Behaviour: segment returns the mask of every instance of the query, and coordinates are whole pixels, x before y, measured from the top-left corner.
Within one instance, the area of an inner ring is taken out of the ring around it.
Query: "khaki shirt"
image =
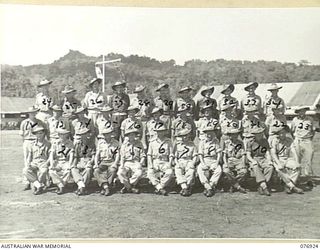
[[[24,120],[23,120],[20,125],[20,129],[19,133],[23,138],[25,140],[32,140],[36,139],[36,137],[33,133],[32,135],[32,129],[36,127],[37,125],[41,126],[45,128],[45,126],[40,120],[36,119],[34,120],[36,121],[30,121],[32,120],[28,118]]]
[[[95,130],[95,128],[91,119],[85,118],[82,120],[80,121],[77,117],[76,119],[72,121],[72,127],[75,139],[80,139],[81,137],[82,136],[76,134],[84,128],[88,128],[90,131],[90,133],[94,134]]]
[[[125,93],[119,94],[115,93],[111,96],[110,101],[110,105],[113,109],[113,113],[122,113],[126,114],[127,112],[127,110],[130,105],[130,100],[129,96]]]
[[[187,119],[185,120],[180,117],[178,117],[172,121],[172,123],[171,128],[173,132],[174,130],[174,135],[175,135],[180,131],[186,129],[190,129],[195,136],[196,126],[193,120],[191,119]]]
[[[214,138],[215,139],[208,139],[201,141],[200,141],[199,145],[198,154],[203,156],[204,158],[208,158],[206,157],[217,159],[218,154],[222,151],[220,147],[220,145],[218,139]]]
[[[120,146],[119,142],[116,140],[112,138],[110,142],[108,142],[103,139],[98,148],[98,152],[100,155],[100,159],[102,164],[105,163],[111,163],[115,161],[116,159],[117,154],[119,154]]]
[[[31,163],[39,163],[47,161],[49,157],[51,145],[46,139],[43,143],[41,143],[37,140],[32,144],[30,152],[31,156]]]
[[[80,101],[75,98],[71,99],[68,99],[65,97],[62,102],[61,104],[63,112],[62,116],[63,115],[65,117],[74,117],[75,115],[74,113],[77,107],[82,105],[81,104]]]
[[[223,151],[227,158],[230,158],[241,159],[245,153],[244,145],[242,141],[238,139],[234,140],[228,139],[223,142]]]
[[[53,117],[51,117],[47,120],[49,132],[50,138],[58,139],[58,133],[55,131],[59,128],[63,128],[66,129],[70,131],[71,129],[71,125],[69,120],[62,117],[60,117],[57,119]]]
[[[162,108],[164,112],[163,114],[166,115],[173,116],[174,114],[174,103],[171,97],[167,97],[163,99],[159,96],[157,96],[154,100],[156,108],[157,107]]]
[[[50,107],[54,106],[53,105],[53,102],[51,97],[48,96],[43,94],[44,93],[38,93],[36,96],[36,98],[35,107],[40,109],[40,111],[47,112],[49,111]]]
[[[174,150],[174,154],[176,159],[179,160],[183,159],[187,160],[191,160],[198,155],[196,146],[195,145],[192,141],[182,142],[184,141],[178,141],[175,145]]]
[[[218,100],[218,109],[220,110],[224,107],[228,105],[234,105],[236,108],[238,105],[238,100],[234,97],[233,96],[221,95],[219,99]]]
[[[277,133],[279,131],[284,127],[287,125],[286,117],[285,116],[280,114],[280,115],[275,116],[274,114],[269,114],[271,115],[267,116],[265,123],[268,128],[269,131],[269,135],[273,135]]]
[[[262,103],[261,98],[261,97],[255,94],[253,95],[247,94],[247,96],[245,96],[241,102],[241,108],[245,111],[250,111],[257,110],[257,112],[261,112]]]
[[[70,157],[71,154],[74,153],[74,146],[71,140],[68,140],[64,142],[62,140],[58,140],[58,142],[57,143],[52,145],[52,150],[53,156],[55,160],[60,161],[66,162],[69,161]]]
[[[112,118],[111,116],[107,118],[106,118],[102,115],[100,114],[97,119],[96,123],[99,131],[100,133],[103,129],[108,128],[110,128],[113,124]]]
[[[256,115],[251,116],[245,115],[242,120],[242,125],[244,134],[245,133],[250,133],[254,131],[258,128],[265,128],[266,126],[264,122]]]
[[[157,133],[155,132],[155,128],[159,128],[163,126],[165,126],[168,130],[170,127],[170,120],[166,119],[162,119],[162,117],[159,117],[161,118],[157,121],[152,118],[152,119],[148,121],[146,126],[147,128],[147,135],[149,136],[149,140],[151,141],[157,137]]]
[[[217,101],[215,99],[208,97],[210,98],[206,97],[203,97],[197,101],[196,105],[196,109],[198,113],[199,118],[204,116],[202,109],[204,107],[210,105],[212,105],[212,109],[213,113],[215,113],[217,108]]]
[[[82,158],[92,158],[93,155],[95,155],[96,149],[94,142],[92,140],[86,143],[85,143],[81,140],[80,142],[75,145],[75,152],[74,157],[79,159]]]
[[[221,128],[218,120],[214,118],[201,117],[196,123],[196,126],[199,133],[199,139],[203,139],[206,138],[205,133],[203,130],[208,127],[213,127],[218,131],[220,131]]]
[[[95,93],[92,91],[88,92],[87,92],[83,101],[83,102],[88,109],[89,110],[95,109],[96,108],[100,108],[104,106],[105,104],[105,99],[102,93]]]
[[[293,147],[293,141],[291,138],[287,137],[283,140],[278,137],[276,138],[275,138],[271,141],[271,145],[270,145],[272,149],[275,149],[277,156],[281,159],[287,159],[291,156]]]
[[[304,119],[298,118],[300,117],[295,117],[292,121],[292,129],[296,138],[304,139],[311,138],[313,137],[315,132],[314,129],[315,126],[314,121],[311,117],[306,116]]]
[[[241,129],[242,129],[242,121],[235,118],[234,116],[228,114],[226,115],[220,116],[220,122],[221,130],[222,134],[226,134],[227,133],[231,130],[236,128]]]
[[[141,121],[136,118],[133,118],[129,117],[124,120],[123,121],[121,124],[121,130],[125,132],[128,130],[134,129],[134,128],[138,130],[141,134],[143,129]]]
[[[144,151],[142,143],[139,141],[135,141],[134,143],[130,143],[130,141],[128,141],[123,143],[120,149],[120,154],[124,161],[139,161],[146,156],[145,152]]]
[[[167,139],[161,140],[158,138],[150,142],[147,155],[152,157],[152,159],[157,159],[161,160],[168,161],[170,157],[174,157],[173,150],[173,146],[170,139]]]
[[[135,116],[140,119],[142,120],[146,120],[150,118],[151,116],[151,111],[154,106],[154,104],[152,99],[147,97],[143,98],[140,98],[136,97],[132,99],[132,103],[131,105],[139,108],[139,110],[136,114]]]
[[[263,138],[259,141],[255,139],[251,140],[246,140],[245,146],[246,152],[251,152],[251,156],[254,157],[263,158],[266,156],[266,152],[271,149],[267,140],[268,139]]]
[[[265,100],[264,105],[264,111],[267,116],[273,113],[272,108],[275,108],[279,110],[281,114],[284,114],[285,110],[285,103],[283,99],[279,97],[273,97],[271,96]]]
[[[178,110],[180,106],[181,107],[183,108],[186,107],[188,108],[188,112],[193,116],[195,115],[195,109],[196,109],[194,100],[192,98],[188,99],[184,99],[180,97],[181,98],[177,98],[174,104],[174,111],[176,115]]]

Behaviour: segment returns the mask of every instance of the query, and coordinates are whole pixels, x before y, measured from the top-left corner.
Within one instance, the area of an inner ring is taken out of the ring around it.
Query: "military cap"
[[[142,92],[145,88],[145,86],[141,85],[139,85],[135,87],[134,93],[137,93]]]
[[[85,111],[87,108],[82,106],[78,106],[80,107],[77,107],[74,113],[77,114],[78,114]]]
[[[282,86],[278,86],[276,83],[272,83],[268,89],[266,90],[271,91],[278,90],[282,88]]]
[[[46,79],[43,80],[41,80],[39,84],[38,83],[37,87],[40,87],[48,85],[52,83],[53,82]]]
[[[160,89],[164,88],[168,88],[169,86],[167,83],[163,83],[159,85],[158,86],[156,89],[156,91],[160,91]]]
[[[69,93],[76,92],[76,88],[75,90],[72,85],[66,85],[64,89],[63,91],[62,89],[62,93],[66,94]]]
[[[35,134],[40,131],[44,131],[45,129],[45,128],[39,125],[35,126],[32,130],[32,133]]]
[[[116,87],[120,86],[125,87],[126,86],[126,82],[124,81],[120,81],[116,82],[113,86],[112,84],[112,88],[114,91]]]
[[[213,86],[207,86],[203,88],[200,93],[203,97],[204,96],[204,92],[211,91],[213,94],[215,87]]]
[[[101,83],[102,83],[102,79],[100,78],[94,78],[90,81],[89,86],[93,86],[91,85],[96,82]]]
[[[137,133],[141,132],[137,129],[133,128],[134,129],[129,129],[125,131],[125,135],[127,135],[133,133]]]
[[[247,84],[246,85],[244,88],[245,91],[247,91],[251,88],[255,88],[256,89],[257,88],[259,84],[256,82],[251,82]]]
[[[61,106],[59,105],[55,105],[50,108],[54,111],[61,111],[62,112],[63,111]]]
[[[184,129],[180,130],[179,130],[175,136],[178,137],[184,136],[190,134],[191,133],[191,129],[187,128]]]
[[[71,132],[65,128],[59,128],[55,130],[57,131],[56,132],[59,134],[67,134]]]
[[[189,86],[187,86],[182,88],[177,92],[179,93],[188,92],[192,90],[194,90]]]
[[[113,108],[108,105],[103,106],[100,110],[102,112],[112,112],[113,110]]]
[[[39,111],[39,109],[34,106],[30,107],[29,107],[25,113],[34,113]]]
[[[108,134],[113,132],[114,130],[112,126],[111,126],[107,128],[103,128],[101,131],[101,134]]]
[[[163,112],[163,108],[159,107],[154,107],[151,112],[151,114],[153,114],[158,113],[158,112],[162,114]]]
[[[87,133],[91,130],[85,127],[81,128],[80,130],[76,131],[77,136],[78,135],[82,135]]]
[[[228,85],[224,85],[221,91],[222,94],[226,94],[224,93],[229,90],[232,92],[233,92],[235,88],[234,84],[230,84]]]

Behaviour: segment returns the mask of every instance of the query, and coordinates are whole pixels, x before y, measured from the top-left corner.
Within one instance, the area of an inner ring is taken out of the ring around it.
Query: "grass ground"
[[[0,202],[0,238],[163,238],[295,238],[320,239],[319,227],[320,223],[320,189],[319,185],[314,190],[301,195],[288,195],[283,192],[274,193],[269,197],[258,195],[255,191],[247,194],[232,193],[217,193],[213,198],[205,198],[200,191],[187,198],[181,196],[177,194],[171,194],[166,197],[154,195],[150,193],[143,193],[138,195],[130,194],[121,195],[117,193],[109,197],[103,197],[96,193],[86,196],[78,197],[71,192],[58,197],[53,191],[36,197],[29,191],[22,191],[21,174],[23,165],[22,148],[22,143],[16,131],[1,131]],[[313,167],[316,175],[320,176],[320,135],[315,140],[315,154]]]

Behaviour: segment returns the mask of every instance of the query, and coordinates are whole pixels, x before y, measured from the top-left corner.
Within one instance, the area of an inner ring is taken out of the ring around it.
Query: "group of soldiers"
[[[200,99],[195,102],[193,98],[193,89],[187,86],[179,89],[177,99],[172,99],[169,85],[161,82],[155,90],[158,96],[154,98],[147,93],[146,86],[139,85],[134,89],[135,97],[130,100],[126,90],[126,82],[117,82],[112,86],[113,92],[109,97],[101,92],[101,79],[95,78],[88,84],[91,91],[87,92],[83,100],[79,101],[75,96],[77,90],[68,84],[63,91],[64,97],[60,103],[54,102],[49,91],[52,81],[44,80],[38,84],[38,92],[34,106],[27,111],[29,117],[21,123],[20,133],[23,139],[25,191],[33,187],[33,193],[37,195],[43,193],[51,185],[57,185],[57,194],[63,194],[68,183],[73,182],[77,184],[76,195],[85,195],[90,182],[94,176],[99,186],[101,194],[107,196],[113,193],[115,180],[119,180],[123,186],[119,193],[139,193],[139,182],[145,175],[154,187],[156,194],[167,195],[174,182],[181,187],[180,195],[191,196],[196,177],[204,187],[204,196],[212,197],[220,180],[229,182],[232,192],[248,193],[244,183],[251,173],[257,182],[259,194],[270,196],[270,178],[275,174],[280,178],[288,194],[295,193],[302,194],[303,190],[297,186],[300,176],[305,176],[310,190],[314,185],[312,177],[313,138],[317,129],[311,117],[306,116],[307,106],[295,109],[296,115],[289,128],[284,114],[286,107],[283,99],[278,96],[280,87],[272,83],[268,90],[271,94],[264,102],[254,91],[259,87],[257,82],[248,83],[244,89],[248,94],[241,101],[231,95],[235,88],[233,84],[225,85],[218,100],[211,98],[215,88],[211,86],[202,88]],[[303,158],[306,165],[301,165]]]

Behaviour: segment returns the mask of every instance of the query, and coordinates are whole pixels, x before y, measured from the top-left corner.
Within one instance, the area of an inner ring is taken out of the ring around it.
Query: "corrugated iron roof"
[[[13,97],[5,97],[1,96],[1,105],[0,112],[5,114],[12,113],[10,114],[16,113],[20,113],[26,111],[30,106],[34,105],[35,101],[35,98],[31,98]]]

